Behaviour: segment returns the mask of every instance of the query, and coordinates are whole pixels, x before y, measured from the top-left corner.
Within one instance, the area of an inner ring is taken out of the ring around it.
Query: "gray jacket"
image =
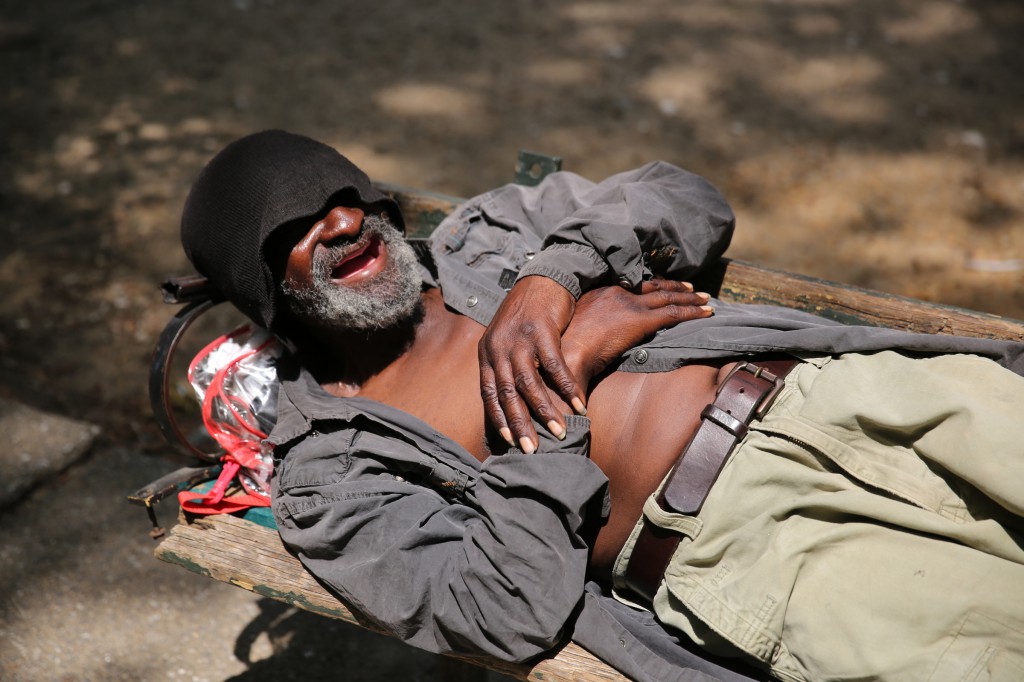
[[[622,605],[585,577],[587,549],[578,532],[588,514],[605,514],[606,477],[587,457],[589,426],[585,417],[569,417],[566,441],[553,440],[542,427],[539,453],[528,457],[515,450],[480,463],[453,441],[406,413],[367,399],[330,397],[297,363],[284,363],[277,424],[269,439],[275,446],[274,511],[282,537],[312,573],[368,619],[410,643],[432,651],[491,655],[514,661],[529,660],[570,637],[635,680],[732,680],[761,676],[737,664],[711,660],[644,612]],[[652,272],[686,279],[723,251],[732,232],[732,213],[718,192],[702,179],[660,162],[594,184],[567,173],[554,174],[534,190],[511,185],[469,201],[439,227],[431,243],[436,276],[424,270],[425,284],[441,287],[446,304],[486,325],[514,279],[536,273],[553,277],[575,293],[601,283],[621,281],[633,287]],[[720,304],[714,317],[666,330],[624,358],[620,371],[664,371],[697,359],[771,351],[840,352],[890,347],[939,352],[981,352],[1021,370],[1021,345],[846,327],[792,311]]]
[[[616,282],[632,287],[653,274],[687,281],[725,252],[731,238],[735,219],[725,199],[706,180],[663,162],[653,162],[633,171],[622,173],[595,184],[570,173],[554,173],[534,189],[511,184],[470,200],[442,222],[431,238],[431,251],[439,275],[426,281],[441,286],[447,305],[487,326],[514,278],[540,274],[557,280],[578,297],[582,290]],[[623,357],[619,371],[668,371],[691,361],[773,352],[834,354],[894,349],[925,353],[972,353],[989,357],[1024,376],[1024,343],[904,332],[878,327],[850,326],[787,308],[712,301],[716,315],[662,331],[655,339]]]

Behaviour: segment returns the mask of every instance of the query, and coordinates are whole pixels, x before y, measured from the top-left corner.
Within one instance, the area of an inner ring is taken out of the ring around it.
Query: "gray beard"
[[[368,215],[364,219],[361,237],[377,235],[387,250],[388,261],[384,269],[374,277],[351,286],[340,286],[331,282],[331,274],[338,261],[351,246],[351,242],[318,251],[313,256],[312,287],[297,290],[284,284],[282,288],[285,300],[294,315],[329,330],[369,332],[391,328],[411,317],[419,302],[422,282],[416,257],[412,248],[389,220],[379,215]]]

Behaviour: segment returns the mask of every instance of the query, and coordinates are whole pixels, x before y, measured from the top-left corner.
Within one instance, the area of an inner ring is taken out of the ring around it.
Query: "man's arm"
[[[664,162],[652,162],[638,169],[614,175],[582,192],[577,190],[563,208],[566,212],[559,216],[527,206],[522,216],[532,220],[546,222],[550,227],[544,239],[544,250],[520,271],[519,279],[534,275],[543,275],[556,280],[578,299],[583,292],[602,284],[617,283],[636,292],[641,281],[655,275],[671,279],[688,280],[723,254],[730,243],[736,219],[722,194],[704,178]]]
[[[616,286],[603,287],[586,293],[579,300],[574,317],[562,338],[562,348],[567,365],[584,387],[590,387],[591,381],[636,346],[651,338],[658,332],[675,326],[686,321],[710,315],[709,296],[704,293],[694,293],[689,283],[654,278],[642,283],[638,295]]]
[[[485,380],[482,393],[488,413],[493,414],[506,441],[511,439],[513,431],[505,423],[528,424],[526,436],[517,431],[517,440],[524,451],[531,452],[537,434],[520,398],[522,394],[549,432],[557,436],[562,430],[560,398],[579,412],[585,413],[584,401],[575,390],[588,391],[591,380],[632,348],[657,332],[685,321],[713,315],[708,293],[694,292],[691,284],[658,278],[642,282],[638,295],[618,286],[601,287],[585,293],[575,305],[575,311],[565,331],[547,342],[517,343],[513,340],[506,344],[512,349],[505,358],[506,367],[531,366],[530,353],[537,353],[549,382],[561,382],[561,390],[552,393],[538,378],[525,374],[516,377],[515,385],[518,392],[487,393]],[[483,377],[491,376],[492,369],[485,359],[481,343],[479,360]],[[527,292],[512,300],[516,303],[536,301],[536,297]],[[557,284],[536,276],[534,281],[543,286],[559,288]],[[544,356],[545,349],[557,347],[560,357]],[[531,332],[542,335],[542,325],[532,325]],[[577,383],[569,387],[562,376],[568,376]],[[498,344],[493,335],[489,341],[492,348]],[[539,310],[538,315],[551,311],[547,308]],[[564,395],[574,396],[567,400]]]
[[[480,344],[481,389],[489,420],[506,436],[518,443],[536,437],[529,418],[529,409],[557,432],[561,423],[544,390],[545,382],[578,411],[584,410],[584,387],[568,368],[559,342],[573,316],[577,297],[601,284],[617,283],[636,292],[642,280],[656,274],[674,279],[689,278],[722,255],[730,241],[735,217],[720,193],[705,179],[659,161],[634,171],[618,174],[596,185],[587,185],[576,176],[551,176],[537,189],[503,187],[494,211],[512,215],[508,222],[527,222],[538,230],[545,222],[553,228],[544,239],[544,249],[519,273],[519,278],[492,320]],[[706,310],[693,317],[710,315]]]

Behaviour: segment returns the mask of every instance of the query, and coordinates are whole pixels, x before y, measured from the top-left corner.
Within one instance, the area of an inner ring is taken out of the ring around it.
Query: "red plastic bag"
[[[279,385],[275,364],[282,351],[282,345],[265,330],[245,325],[209,344],[196,355],[189,367],[188,378],[201,402],[203,424],[210,435],[224,450],[221,474],[210,490],[204,493],[185,491],[177,494],[182,508],[192,513],[203,514],[231,513],[253,507],[268,507],[270,503],[270,479],[273,467],[272,448],[264,442],[276,419],[277,392]],[[236,480],[240,491],[226,494]]]

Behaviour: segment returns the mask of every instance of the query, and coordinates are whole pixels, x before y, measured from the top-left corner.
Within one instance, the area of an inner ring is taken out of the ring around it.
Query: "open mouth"
[[[382,255],[380,236],[372,235],[365,245],[344,256],[333,268],[329,277],[333,280],[345,280],[361,274],[371,274]]]

